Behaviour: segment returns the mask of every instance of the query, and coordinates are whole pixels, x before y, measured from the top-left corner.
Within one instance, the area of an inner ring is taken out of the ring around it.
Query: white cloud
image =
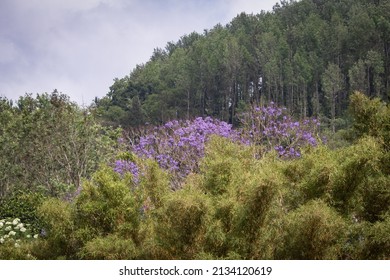
[[[234,0],[227,0],[228,4],[229,8],[230,7],[229,11],[229,15],[231,18],[242,12],[245,12],[249,14],[253,13],[254,14],[260,13],[262,10],[269,11],[270,11],[275,4],[280,1],[274,0],[242,0],[238,1]]]
[[[115,7],[120,7],[123,2],[122,0],[70,0],[27,0],[29,1],[21,0],[14,0],[18,6],[20,10],[25,10],[30,12],[33,11],[37,11],[41,10],[42,11],[57,12],[70,11],[74,12],[87,11],[95,8],[100,5],[107,5]],[[133,1],[127,1],[128,4]]]
[[[0,64],[1,64],[9,63],[16,60],[18,56],[18,52],[17,48],[13,42],[8,40],[5,40],[0,38]]]
[[[96,96],[101,97],[106,94],[115,77],[122,77],[128,74],[136,65],[147,61],[156,47],[164,47],[168,41],[176,41],[183,35],[196,31],[201,33],[205,29],[209,29],[219,22],[225,24],[242,11],[249,13],[272,8],[269,0],[265,1],[243,0],[239,1],[229,0],[218,0],[214,1],[202,0],[183,1],[175,0],[160,1],[156,0],[66,0],[2,0],[0,11],[0,94],[15,99],[27,92],[50,92],[55,88],[69,95],[73,101],[89,103]]]

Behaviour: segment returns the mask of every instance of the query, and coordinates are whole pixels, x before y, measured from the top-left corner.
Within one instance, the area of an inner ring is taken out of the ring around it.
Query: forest
[[[280,106],[287,107],[290,112],[299,118],[311,116],[320,117],[335,130],[344,124],[349,94],[354,91],[360,91],[371,97],[378,97],[385,101],[389,101],[390,59],[390,5],[389,1],[349,0],[304,0],[297,2],[282,1],[274,7],[272,12],[264,12],[254,15],[240,14],[225,26],[217,25],[201,34],[193,33],[183,36],[176,42],[169,42],[164,49],[156,48],[149,61],[133,69],[129,75],[115,80],[106,97],[94,100],[104,121],[113,125],[132,126],[142,125],[146,122],[160,125],[172,119],[187,119],[198,116],[212,116],[230,123],[237,123],[237,113],[245,111],[250,104],[264,105],[271,101]]]
[[[15,101],[0,97],[0,259],[58,260],[83,259],[233,259],[390,260],[390,56],[390,2],[377,0],[302,0],[280,2],[270,11],[252,15],[241,13],[225,26],[217,25],[201,34],[195,32],[168,43],[165,49],[156,48],[149,61],[133,69],[128,76],[115,79],[106,96],[84,108],[72,102],[67,95],[55,90],[51,93],[26,94]]]

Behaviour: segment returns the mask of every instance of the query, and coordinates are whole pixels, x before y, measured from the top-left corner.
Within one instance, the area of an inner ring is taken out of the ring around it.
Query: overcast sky
[[[241,12],[258,14],[261,10],[271,11],[277,0],[76,0],[0,0],[0,96],[15,100],[26,93],[36,93],[51,92],[55,89],[70,96],[71,100],[88,106],[95,97],[103,97],[109,90],[114,78],[121,78],[129,74],[136,65],[147,62],[156,47],[164,48],[167,42],[176,41],[182,36],[195,31],[203,34],[203,29],[210,29],[218,23],[225,25]]]

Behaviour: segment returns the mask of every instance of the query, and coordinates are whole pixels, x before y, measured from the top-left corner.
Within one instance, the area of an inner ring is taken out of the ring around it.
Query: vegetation
[[[0,259],[390,259],[390,108],[388,103],[390,7],[386,1],[303,1],[283,2],[274,7],[273,12],[256,15],[241,14],[225,27],[217,26],[201,35],[194,33],[183,37],[176,43],[169,43],[165,50],[156,50],[149,62],[139,66],[127,77],[115,80],[110,93],[87,108],[80,108],[57,90],[50,94],[26,95],[15,102],[0,98]]]
[[[0,99],[0,196],[4,196],[8,191],[12,191],[17,189],[33,191],[39,191],[47,195],[60,196],[78,188],[81,184],[81,179],[91,175],[102,161],[110,159],[114,154],[120,131],[101,126],[89,111],[80,109],[77,105],[70,102],[68,97],[55,91],[51,94],[38,95],[35,99],[31,94],[20,98],[15,104],[5,99]]]
[[[359,92],[352,95],[350,110],[355,121],[350,133],[355,138],[349,146],[336,149],[332,149],[321,143],[300,145],[300,154],[293,157],[285,157],[277,150],[258,149],[261,143],[249,144],[242,140],[215,134],[206,141],[202,155],[181,159],[180,165],[185,165],[195,159],[197,168],[184,169],[184,173],[171,172],[172,168],[157,155],[149,158],[133,153],[139,149],[138,144],[129,145],[127,152],[120,152],[121,170],[117,162],[111,160],[111,166],[102,166],[88,179],[84,179],[80,192],[71,199],[56,197],[36,197],[32,194],[14,194],[26,198],[2,209],[3,213],[19,215],[28,223],[38,221],[33,228],[39,227],[40,234],[38,239],[18,239],[14,252],[10,241],[0,246],[0,256],[15,259],[264,259],[388,259],[390,255],[388,231],[390,210],[390,183],[388,141],[389,106],[376,99],[371,100]],[[166,141],[164,134],[155,134],[158,143]],[[182,144],[186,152],[192,146],[189,141]],[[40,202],[33,207],[27,202],[34,199]],[[2,240],[9,238],[9,233],[3,232]],[[16,201],[10,195],[4,201]],[[2,219],[2,228],[8,225]],[[161,155],[170,151],[162,149]]]
[[[227,122],[237,124],[237,115],[252,104],[264,106],[273,100],[278,107],[285,107],[300,119],[309,116],[320,118],[321,122],[330,126],[333,132],[343,126],[339,118],[345,118],[350,92],[359,91],[370,97],[378,97],[385,101],[389,101],[390,61],[390,5],[388,1],[357,0],[302,0],[300,1],[282,1],[274,6],[273,11],[249,15],[242,13],[225,26],[218,25],[202,34],[194,33],[182,36],[177,42],[171,42],[163,49],[156,49],[148,62],[138,66],[127,76],[115,80],[106,97],[95,100],[101,119],[110,124],[135,127],[146,123],[161,124],[173,119],[190,119],[201,116],[211,116]]]

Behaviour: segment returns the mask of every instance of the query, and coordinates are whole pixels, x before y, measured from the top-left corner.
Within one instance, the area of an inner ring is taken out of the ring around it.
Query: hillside
[[[235,122],[237,113],[243,110],[250,104],[266,104],[271,101],[286,107],[297,117],[320,116],[323,122],[337,129],[337,118],[344,117],[350,93],[357,90],[371,97],[379,97],[386,102],[389,98],[390,62],[390,5],[389,1],[353,0],[304,0],[297,2],[282,1],[274,7],[272,12],[264,12],[254,15],[240,14],[225,26],[217,25],[203,34],[193,33],[183,36],[176,42],[169,42],[164,49],[155,49],[149,61],[133,69],[129,75],[115,80],[106,97],[94,100],[102,117],[107,123],[125,126],[141,125],[145,123],[163,123],[173,118],[186,119],[196,116],[212,116],[228,122]]]

